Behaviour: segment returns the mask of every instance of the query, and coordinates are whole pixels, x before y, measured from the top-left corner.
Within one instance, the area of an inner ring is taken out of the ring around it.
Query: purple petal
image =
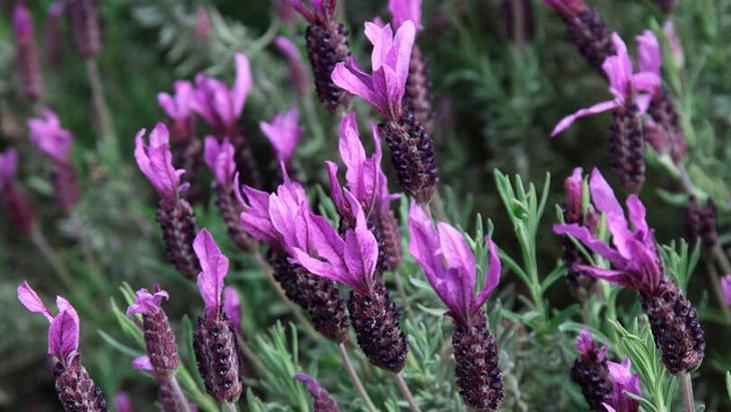
[[[48,352],[58,358],[64,364],[72,355],[78,351],[79,333],[79,323],[78,316],[73,312],[66,310],[61,310],[59,314],[52,320],[48,333]]]
[[[29,135],[32,142],[47,156],[54,161],[65,164],[70,163],[70,152],[73,141],[73,137],[69,131],[62,128],[58,117],[52,110],[44,109],[42,118],[32,118],[28,120]]]
[[[305,384],[309,392],[313,398],[319,398],[325,390],[323,389],[315,379],[310,376],[303,373],[298,373],[295,377],[296,380]]]
[[[393,59],[394,65],[392,67],[397,77],[398,83],[399,97],[403,97],[406,82],[408,77],[412,51],[415,39],[415,30],[414,23],[408,20],[400,26],[395,35],[393,42],[393,50],[391,51],[393,57],[389,56],[389,59]]]
[[[421,17],[421,0],[389,0],[388,5],[389,11],[393,17],[394,25],[399,28],[405,21],[410,20],[413,22],[418,30],[422,30]]]
[[[17,288],[17,296],[20,302],[32,313],[39,313],[46,317],[49,322],[53,322],[53,317],[40,298],[28,283],[27,281],[23,281]]]
[[[173,166],[172,161],[172,156],[169,144],[169,132],[164,123],[159,122],[150,134],[150,145],[145,145],[143,140],[146,130],[142,129],[137,133],[136,138],[135,158],[140,169],[145,175],[161,196],[165,199],[171,199],[180,191],[184,189],[185,185],[180,185],[180,177],[185,171],[181,169],[176,170]]]
[[[598,103],[588,108],[583,108],[572,114],[563,118],[554,128],[551,133],[551,137],[554,137],[568,129],[573,123],[575,121],[580,118],[589,116],[613,109],[617,107],[617,102],[613,101],[606,101]]]
[[[334,163],[330,161],[326,161],[325,164],[331,191],[331,196],[335,205],[337,208],[343,219],[354,220],[353,214],[344,198],[343,189],[339,182],[337,175],[338,170],[338,166]]]
[[[356,211],[356,226],[354,230],[347,231],[345,235],[344,256],[344,261],[348,270],[349,275],[361,285],[361,292],[366,292],[370,289],[371,281],[374,275],[379,252],[378,243],[374,235],[368,228],[366,219],[362,209],[355,200],[350,203],[357,207]],[[350,194],[346,191],[346,196]]]
[[[658,40],[654,33],[650,30],[645,30],[642,35],[636,36],[636,40],[638,43],[638,50],[637,48],[639,70],[644,71],[651,72],[659,75],[662,62],[661,48]]]
[[[144,355],[133,359],[132,362],[132,367],[137,370],[141,370],[150,372],[154,371],[149,356]]]
[[[502,268],[496,246],[492,240],[488,237],[485,237],[485,241],[488,246],[489,254],[489,263],[487,267],[486,280],[484,287],[479,293],[475,301],[475,307],[479,309],[499,283]]]
[[[338,267],[328,262],[318,259],[312,257],[304,251],[298,248],[294,248],[292,251],[292,256],[294,260],[312,274],[318,275],[344,284],[353,288],[354,288],[358,285],[353,284],[352,278],[347,276],[344,264]]]
[[[134,412],[134,408],[131,396],[125,392],[120,392],[114,397],[113,402],[114,406],[117,412]]]
[[[236,53],[234,57],[236,69],[236,78],[231,92],[232,108],[233,112],[232,114],[234,118],[238,118],[242,112],[245,102],[247,96],[252,87],[252,80],[250,64],[247,56],[241,53]]]
[[[298,111],[296,107],[286,112],[278,113],[274,118],[271,123],[261,122],[259,124],[261,130],[267,137],[275,150],[278,161],[286,163],[290,162],[293,157],[301,135],[304,129],[298,125]]]
[[[373,88],[372,82],[364,82],[363,77],[356,75],[351,66],[347,68],[344,63],[340,62],[335,67],[331,75],[331,78],[334,84],[347,91],[362,98],[377,110],[383,114],[387,113],[387,109],[376,94]]]
[[[604,242],[598,239],[585,227],[580,226],[576,224],[571,224],[565,225],[557,224],[553,226],[553,233],[560,235],[568,235],[572,236],[581,242],[590,250],[609,260],[614,266],[622,266],[624,262],[623,257],[616,251],[611,248]]]
[[[725,302],[727,306],[731,306],[731,275],[726,275],[722,277],[720,281],[721,287],[725,301]]]
[[[628,87],[633,71],[632,62],[627,51],[626,44],[616,32],[612,34],[612,38],[617,54],[606,59],[603,64],[602,67],[610,83],[610,90],[615,97],[623,101],[627,96],[629,92]]]
[[[228,258],[222,254],[218,246],[210,234],[206,229],[202,229],[197,235],[193,243],[193,247],[200,264],[202,270],[197,279],[197,284],[205,305],[207,315],[211,316],[215,315],[221,306],[220,300],[224,284],[224,279],[227,273],[229,265]]]
[[[339,152],[342,160],[346,167],[356,169],[365,161],[366,155],[365,150],[361,142],[357,125],[356,116],[355,112],[350,112],[342,117],[339,127]]]
[[[646,71],[642,71],[632,75],[630,82],[632,86],[633,90],[637,90],[646,92],[650,94],[655,94],[661,85],[661,79],[658,74]]]
[[[593,202],[599,211],[606,214],[607,226],[612,235],[612,242],[622,256],[629,256],[629,252],[626,245],[627,240],[631,237],[625,217],[624,212],[613,191],[600,172],[595,168],[592,172],[589,185]]]
[[[168,293],[158,288],[152,294],[146,289],[143,288],[137,291],[135,295],[135,302],[129,306],[126,312],[127,316],[137,313],[149,315],[152,315],[160,310],[160,306],[163,299],[169,299]]]
[[[209,136],[205,138],[204,159],[206,164],[211,170],[216,178],[217,183],[224,188],[230,187],[233,183],[233,178],[236,171],[236,167],[234,159],[235,151],[233,145],[229,142],[228,138],[224,138],[220,145],[214,136]]]
[[[474,288],[476,281],[476,275],[475,258],[473,253],[462,234],[452,226],[444,222],[439,222],[437,225],[440,241],[440,246],[439,251],[449,269],[456,269],[466,275],[463,281],[466,290],[470,291],[470,296]]]
[[[649,229],[648,225],[646,221],[646,210],[639,198],[636,194],[633,194],[628,197],[626,203],[629,214],[629,218],[633,225],[635,230],[647,234],[649,233]]]
[[[240,219],[240,223],[242,227],[250,236],[263,241],[271,245],[277,244],[279,242],[277,233],[274,229],[271,223],[268,212],[269,208],[269,193],[247,186],[242,187],[248,202],[243,199],[238,181],[238,174],[235,175],[234,192],[238,201],[242,208]]]
[[[240,302],[239,295],[235,288],[228,286],[223,289],[223,311],[229,318],[234,328],[240,333],[241,331],[241,325],[242,307]]]
[[[589,275],[598,279],[602,279],[614,284],[625,287],[633,287],[635,284],[632,279],[628,276],[627,272],[623,270],[604,269],[581,264],[575,264],[572,269],[579,271],[584,271],[589,274]]]

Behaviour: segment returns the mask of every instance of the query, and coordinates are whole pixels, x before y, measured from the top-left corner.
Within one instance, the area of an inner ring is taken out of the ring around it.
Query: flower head
[[[612,40],[617,51],[615,55],[606,58],[602,66],[604,72],[609,80],[609,91],[614,96],[613,100],[600,102],[588,108],[581,109],[561,120],[555,127],[551,134],[552,137],[561,133],[570,127],[574,121],[579,118],[588,116],[624,106],[628,102],[635,102],[642,114],[646,111],[652,96],[660,87],[661,79],[657,73],[645,70],[641,67],[639,72],[633,73],[633,65],[624,42],[617,33],[612,33]],[[644,54],[648,54],[648,49],[640,43]],[[650,63],[654,59],[648,59],[644,64]]]
[[[366,217],[359,203],[351,193],[346,190],[345,195],[355,212],[356,222],[354,229],[347,230],[342,238],[328,220],[309,211],[306,217],[307,236],[312,245],[310,251],[297,247],[293,248],[292,253],[295,260],[311,273],[343,283],[363,295],[370,295],[377,283],[376,265],[378,258],[378,243],[374,235],[368,229]]]
[[[583,328],[580,332],[575,344],[580,356],[588,361],[595,363],[602,363],[606,358],[606,353],[608,349],[606,345],[599,347],[588,329]]]
[[[23,2],[15,2],[12,13],[12,20],[14,33],[17,39],[26,38],[32,38],[33,34],[33,22],[31,14]]]
[[[222,293],[224,285],[224,279],[228,271],[229,265],[229,259],[223,254],[211,235],[206,229],[202,229],[196,236],[193,243],[193,248],[201,266],[201,271],[197,278],[197,285],[203,299],[205,307],[206,316],[211,317],[218,316],[222,308]]]
[[[288,111],[279,113],[272,119],[271,123],[261,122],[259,124],[261,130],[269,140],[276,153],[278,162],[287,164],[292,160],[301,135],[304,129],[298,125],[298,120],[299,114],[297,108],[293,108]]]
[[[312,8],[310,8],[304,4],[303,0],[289,0],[290,5],[306,19],[309,24],[319,24],[327,26],[334,21],[335,11],[337,0],[311,0]]]
[[[628,358],[621,363],[609,362],[607,363],[612,384],[612,392],[607,400],[604,404],[608,412],[635,412],[639,410],[639,400],[633,398],[628,395],[628,393],[640,396],[641,392],[639,374],[631,372],[631,362]]]
[[[204,160],[206,164],[212,171],[218,184],[225,188],[232,187],[236,170],[236,165],[234,160],[235,150],[233,146],[226,137],[219,143],[218,139],[213,136],[209,136],[205,138],[204,155]]]
[[[564,183],[564,187],[566,198],[566,206],[568,214],[573,217],[580,217],[583,206],[583,172],[582,168],[578,167],[573,170],[572,175],[567,178]]]
[[[162,300],[165,299],[165,300],[169,299],[169,294],[165,291],[160,289],[159,285],[156,285],[151,294],[146,288],[139,289],[135,294],[135,302],[129,306],[126,312],[127,316],[130,316],[137,313],[147,315],[152,315],[160,310]]]
[[[731,306],[731,275],[726,275],[721,278],[720,282],[726,305]]]
[[[224,82],[201,73],[196,76],[195,81],[196,86],[191,104],[192,109],[221,134],[226,135],[231,135],[236,132],[236,123],[243,109],[248,94],[252,86],[252,81],[250,65],[247,56],[237,52],[234,56],[236,71],[236,76],[233,86],[229,89]]]
[[[0,153],[0,187],[2,187],[9,183],[15,175],[17,171],[18,159],[17,152],[12,148]]]
[[[439,297],[449,309],[447,314],[462,324],[469,324],[471,318],[481,307],[498,284],[501,270],[501,265],[495,245],[490,238],[485,238],[490,254],[485,284],[475,297],[475,287],[477,282],[475,257],[464,237],[456,228],[444,222],[439,222],[436,227],[420,206],[413,202],[410,208],[408,222],[411,239],[408,250],[423,269],[429,282]]]
[[[400,27],[405,21],[410,20],[414,24],[417,31],[419,31],[423,29],[421,22],[421,14],[422,0],[389,0],[388,4],[388,8],[393,18],[394,27]]]
[[[145,175],[163,199],[168,200],[174,199],[180,193],[187,189],[189,185],[188,183],[181,184],[180,177],[186,171],[182,169],[175,169],[172,163],[172,156],[169,143],[169,132],[165,124],[160,122],[155,127],[150,134],[150,145],[145,145],[143,138],[146,133],[146,129],[141,129],[136,136],[135,158],[139,168]]]
[[[382,150],[377,127],[374,124],[372,128],[375,151],[371,157],[367,157],[359,135],[355,112],[347,113],[342,119],[339,130],[339,150],[341,158],[346,167],[346,180],[348,189],[360,203],[367,217],[374,209],[381,210],[387,206],[391,200],[398,198],[398,195],[389,194],[387,179],[381,168]],[[332,197],[342,216],[355,223],[355,216],[343,194],[343,190],[337,178],[338,166],[334,163],[327,160],[326,165],[329,177]]]
[[[285,57],[289,66],[289,74],[291,83],[299,94],[304,95],[309,91],[310,83],[307,77],[306,70],[299,52],[296,46],[290,40],[283,36],[277,36],[274,41],[274,43],[279,50]]]
[[[228,286],[223,289],[223,311],[229,318],[234,328],[241,334],[241,311],[242,309],[238,293],[235,288]]]
[[[398,119],[402,116],[402,101],[409,72],[410,59],[415,37],[415,27],[413,22],[407,19],[398,29],[394,35],[390,25],[382,27],[372,22],[365,22],[365,34],[373,46],[371,57],[372,74],[368,75],[352,58],[347,65],[341,62],[336,65],[331,76],[333,82],[339,87],[362,98],[382,114],[385,118]]]
[[[73,139],[71,133],[66,129],[62,128],[58,117],[52,110],[44,109],[42,118],[32,118],[28,120],[28,125],[30,132],[30,139],[43,153],[54,161],[63,164],[68,164],[70,161],[69,155]]]
[[[564,224],[554,225],[554,234],[571,235],[581,242],[589,249],[607,259],[614,269],[606,269],[577,264],[576,269],[585,271],[591,275],[619,285],[629,287],[646,292],[653,290],[665,276],[658,254],[652,230],[648,227],[645,208],[635,193],[625,201],[632,227],[630,228],[624,212],[614,193],[598,169],[594,169],[590,179],[589,186],[593,203],[597,210],[605,214],[608,228],[611,234],[613,248],[593,235],[588,228],[577,224]]]
[[[195,91],[190,81],[177,80],[174,84],[174,88],[175,92],[172,96],[168,93],[162,92],[157,95],[158,104],[166,113],[169,118],[172,119],[172,131],[173,139],[180,138],[193,137],[195,130],[195,124],[192,106]]]
[[[27,281],[23,281],[17,288],[17,296],[20,302],[32,313],[40,313],[48,320],[50,324],[48,332],[48,353],[55,356],[64,366],[68,365],[78,354],[79,334],[79,318],[77,312],[67,300],[61,296],[57,296],[56,303],[59,312],[54,316],[51,314],[35,291],[30,286]]]

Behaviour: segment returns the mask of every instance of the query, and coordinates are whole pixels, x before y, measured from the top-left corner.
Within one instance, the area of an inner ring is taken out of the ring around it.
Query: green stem
[[[239,410],[238,409],[235,403],[231,402],[224,402],[222,405],[223,410],[227,412],[236,412]]]
[[[191,412],[190,404],[185,396],[181,387],[175,376],[172,376],[169,381],[172,388],[174,396],[177,398],[177,404],[181,406],[181,412]]]
[[[371,412],[376,412],[377,410],[369,396],[365,388],[359,378],[353,366],[347,351],[343,343],[341,341],[337,346],[344,365],[349,376],[351,380],[355,386],[357,391],[366,404],[367,409]]]
[[[35,245],[46,259],[62,283],[70,290],[74,290],[74,283],[71,274],[62,259],[49,243],[38,223],[37,223],[32,226],[31,233],[31,239]]]
[[[680,376],[682,387],[683,396],[684,404],[684,412],[694,412],[695,410],[693,393],[692,382],[691,377],[689,372],[683,372]]]
[[[397,383],[399,389],[409,405],[411,412],[422,412],[418,406],[415,401],[414,397],[409,388],[408,385],[400,373],[394,373],[394,376]]]
[[[109,109],[105,95],[103,83],[96,61],[93,57],[85,59],[87,75],[92,94],[92,99],[93,107],[96,117],[98,123],[97,132],[101,140],[116,150],[116,136],[111,115]]]

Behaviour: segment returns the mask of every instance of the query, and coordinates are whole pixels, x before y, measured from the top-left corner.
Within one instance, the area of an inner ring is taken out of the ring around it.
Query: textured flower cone
[[[32,36],[23,36],[16,39],[16,63],[22,90],[28,101],[33,102],[37,102],[43,94],[43,82],[37,49],[34,40]]]
[[[593,411],[602,412],[606,411],[603,404],[612,391],[612,384],[610,377],[606,358],[603,355],[597,356],[596,351],[594,356],[581,356],[576,359],[571,370],[571,380],[580,387],[585,400]]]
[[[242,250],[247,251],[252,250],[255,242],[243,229],[239,221],[239,217],[242,211],[240,204],[236,200],[233,190],[224,188],[216,182],[212,187],[216,195],[216,204],[227,227],[229,236],[236,246]]]
[[[65,5],[70,29],[72,34],[73,44],[78,54],[84,58],[90,57],[96,54],[101,48],[101,30],[97,0],[67,0]]]
[[[312,398],[312,412],[339,412],[340,410],[336,402],[327,392],[323,390],[315,393],[311,391],[309,392]]]
[[[173,375],[179,365],[180,361],[174,335],[167,317],[164,311],[160,309],[151,315],[143,314],[143,331],[147,355],[149,356],[155,375],[160,379],[166,379]]]
[[[240,173],[241,183],[257,188],[261,187],[262,182],[262,178],[253,155],[250,145],[246,136],[242,133],[238,133],[230,139],[235,151],[235,156],[236,170]]]
[[[340,62],[345,62],[350,53],[347,37],[347,31],[342,24],[332,24],[326,25],[318,23],[307,26],[305,35],[307,51],[319,100],[331,113],[335,114],[339,108],[344,108],[348,106],[351,96],[345,91],[336,86],[331,79],[331,74],[336,64]]]
[[[532,40],[535,34],[534,14],[531,0],[502,0],[501,12],[505,31],[509,39],[514,42],[520,44]]]
[[[663,281],[650,293],[640,292],[639,296],[642,307],[649,319],[656,346],[661,350],[663,363],[672,374],[694,371],[701,363],[704,356],[705,343],[704,334],[699,322],[697,313],[683,294],[673,283]]]
[[[680,128],[678,115],[671,98],[669,94],[666,90],[662,89],[654,95],[648,108],[648,113],[653,120],[662,130],[668,137],[669,152],[672,158],[676,163],[681,161],[687,153],[687,145],[683,134]]]
[[[59,362],[55,369],[56,380],[55,385],[55,389],[65,412],[96,412],[107,411],[107,407],[106,402],[100,388],[94,382],[89,375],[86,369],[80,363],[77,355],[65,369]]]
[[[314,328],[325,337],[335,342],[342,342],[347,338],[349,322],[345,310],[345,304],[336,283],[329,279],[309,273],[302,267],[289,262],[286,255],[270,248],[267,258],[274,271],[274,277],[282,287],[287,297],[309,313]]]
[[[54,191],[54,196],[57,203],[64,213],[70,213],[78,203],[81,197],[81,191],[78,184],[76,173],[72,165],[56,163],[54,166],[51,176],[51,180]]]
[[[201,165],[202,155],[202,145],[199,139],[193,138],[184,142],[174,143],[171,148],[173,159],[173,166],[177,169],[182,169],[187,172],[182,176],[183,180],[191,185],[184,194],[185,198],[194,204],[203,197],[203,191],[198,180]]]
[[[653,1],[658,8],[665,14],[670,14],[675,4],[675,0],[653,0]]]
[[[470,325],[456,322],[452,342],[455,359],[455,371],[460,394],[465,404],[478,411],[496,411],[500,406],[504,396],[503,380],[498,362],[499,358],[498,351],[493,338],[488,329],[484,318],[481,312],[477,312]]]
[[[5,208],[11,224],[20,234],[27,234],[31,231],[35,218],[31,210],[27,198],[17,188],[13,183],[6,185],[0,185],[0,189],[2,189],[2,201]]]
[[[637,106],[632,103],[614,110],[612,118],[610,145],[611,164],[615,171],[621,185],[632,191],[637,192],[641,189],[645,179],[645,164],[644,139],[642,123]]]
[[[157,219],[161,226],[166,253],[169,260],[180,274],[191,280],[195,280],[200,271],[200,265],[193,249],[192,244],[195,237],[195,218],[193,210],[188,202],[184,199],[179,199],[172,205],[167,204],[164,200],[160,202],[157,215]]]
[[[432,140],[410,112],[406,112],[398,122],[393,120],[379,124],[379,131],[386,141],[390,149],[392,162],[402,189],[420,203],[428,203],[435,191],[439,179]]]
[[[377,217],[374,221],[375,230],[371,230],[376,235],[379,242],[379,262],[384,271],[394,271],[399,267],[402,257],[401,236],[400,227],[392,210],[388,206],[379,211]]]
[[[602,66],[605,59],[610,56],[616,54],[616,50],[611,40],[611,35],[609,30],[606,25],[597,12],[587,7],[586,9],[576,14],[563,16],[567,26],[567,31],[570,38],[576,45],[581,55],[587,60],[589,64],[603,76],[605,76]]]
[[[183,410],[184,406],[180,404],[179,398],[176,394],[171,382],[169,379],[157,379],[158,393],[158,397],[161,409],[162,412],[177,412]]]
[[[407,336],[399,328],[400,310],[392,300],[387,289],[383,284],[379,282],[370,295],[364,295],[351,290],[348,306],[351,321],[353,325],[359,346],[372,364],[390,372],[397,373],[403,368],[408,352]]]
[[[426,59],[418,45],[413,47],[409,68],[409,75],[407,79],[403,103],[405,110],[413,113],[415,120],[422,125],[427,133],[431,132],[433,124],[432,99],[432,87],[429,70]]]
[[[692,199],[690,205],[685,208],[683,212],[686,240],[691,243],[695,243],[699,238],[705,251],[711,250],[717,243],[718,238],[717,227],[717,223],[715,207],[710,199],[705,206],[701,205],[694,199]]]
[[[573,295],[582,300],[588,297],[591,289],[595,282],[594,278],[585,271],[576,269],[574,265],[587,263],[573,241],[567,237],[563,237],[563,260],[567,268],[566,284]],[[568,224],[574,223],[583,224],[583,219],[580,209],[575,208],[572,211],[567,204],[562,207],[564,222]]]
[[[196,359],[200,373],[204,380],[207,392],[219,403],[228,402],[234,402],[238,400],[244,388],[243,377],[240,372],[239,349],[236,340],[236,336],[226,315],[222,314],[219,318],[211,317],[199,317],[194,335],[193,345]]]

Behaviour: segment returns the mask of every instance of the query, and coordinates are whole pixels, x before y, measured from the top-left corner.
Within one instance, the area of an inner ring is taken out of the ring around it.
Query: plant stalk
[[[222,405],[223,410],[227,412],[237,412],[238,410],[237,406],[232,402],[224,402]]]
[[[683,372],[680,376],[682,387],[683,396],[684,404],[684,412],[694,412],[695,410],[693,392],[692,384],[692,380],[689,372]]]
[[[406,382],[400,373],[395,373],[394,376],[400,391],[406,400],[409,405],[411,412],[421,412],[420,408],[418,407],[412,394]]]
[[[101,140],[111,144],[116,151],[116,136],[111,116],[105,95],[102,79],[95,59],[91,57],[85,60],[87,75],[92,94],[92,103],[94,112],[98,123],[97,132]]]
[[[337,346],[344,365],[349,376],[351,380],[355,386],[357,391],[366,404],[367,409],[371,412],[376,412],[377,410],[369,396],[365,388],[359,378],[353,366],[347,351],[343,343],[341,341]]]
[[[71,274],[66,265],[58,254],[49,243],[38,223],[37,223],[32,226],[31,233],[31,240],[48,262],[62,283],[72,291],[74,288],[74,283]]]
[[[173,375],[169,381],[171,386],[173,390],[174,395],[177,399],[177,404],[182,406],[181,412],[191,412],[190,404],[185,396],[183,391],[176,377]]]

